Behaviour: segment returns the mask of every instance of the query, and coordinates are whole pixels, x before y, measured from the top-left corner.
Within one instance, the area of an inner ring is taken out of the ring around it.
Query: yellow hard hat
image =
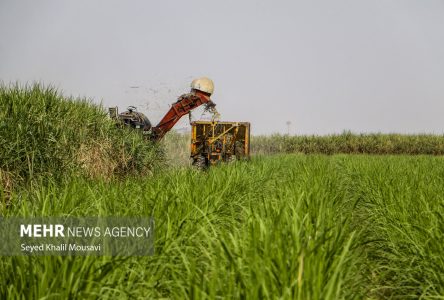
[[[210,95],[213,94],[214,89],[214,85],[212,80],[206,77],[201,77],[203,78],[200,78],[193,80],[191,84],[191,88],[197,90],[210,94]]]

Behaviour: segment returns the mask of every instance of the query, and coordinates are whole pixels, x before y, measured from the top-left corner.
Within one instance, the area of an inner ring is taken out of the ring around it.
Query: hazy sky
[[[57,86],[67,95],[86,96],[107,106],[118,105],[121,110],[132,103],[156,123],[179,95],[189,91],[189,84],[194,77],[209,76],[215,84],[213,100],[225,121],[251,121],[254,134],[287,132],[286,121],[291,121],[291,134],[314,134],[337,133],[348,130],[355,132],[444,132],[444,0],[389,1],[365,0],[285,1],[97,1],[0,1],[0,80],[26,82],[39,81]],[[182,127],[188,122],[187,117],[177,127]],[[195,112],[194,117],[198,119],[201,112]]]

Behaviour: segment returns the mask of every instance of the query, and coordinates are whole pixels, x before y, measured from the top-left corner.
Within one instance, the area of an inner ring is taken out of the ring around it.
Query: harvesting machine
[[[223,161],[229,162],[235,160],[249,157],[250,149],[250,124],[247,122],[223,122],[219,121],[215,103],[210,98],[214,90],[214,83],[208,78],[200,78],[192,81],[191,86],[191,91],[180,96],[177,101],[172,104],[170,109],[156,126],[153,126],[147,117],[133,106],[128,107],[127,111],[119,114],[117,106],[109,108],[109,113],[111,118],[115,119],[119,126],[127,126],[140,131],[150,140],[156,142],[160,141],[165,135],[183,117],[199,106],[204,105],[206,111],[212,113],[213,117],[211,121],[198,121],[190,123],[192,127],[191,138],[191,157],[193,161],[193,165],[201,169],[217,163]]]
[[[240,159],[248,158],[250,151],[250,123],[246,122],[231,122],[209,121],[196,121],[191,123],[192,128],[191,135],[191,156],[193,159],[193,165],[200,169],[217,163],[221,161],[230,162]]]

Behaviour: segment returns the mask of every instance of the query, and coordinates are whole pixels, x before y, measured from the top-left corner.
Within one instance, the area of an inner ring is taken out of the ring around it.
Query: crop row
[[[297,136],[281,135],[277,134],[269,136],[256,136],[252,137],[251,147],[253,153],[258,154],[293,153],[318,154],[327,154],[327,155],[339,153],[350,154],[393,154],[397,155],[401,154],[412,155],[444,155],[444,135],[421,134],[411,135],[395,134],[384,134],[380,133],[370,134],[354,134],[349,132],[345,132],[341,134],[321,136]]]
[[[444,292],[444,234],[443,166],[441,157],[419,156],[353,156],[277,155],[269,157],[255,157],[249,162],[239,162],[214,168],[207,172],[198,172],[191,169],[171,170],[145,181],[137,178],[109,182],[98,180],[88,181],[78,178],[55,184],[37,185],[12,196],[12,203],[3,215],[66,215],[89,216],[98,215],[153,216],[155,220],[155,255],[147,257],[0,257],[0,298],[34,299],[45,298],[84,299],[100,297],[106,299],[159,298],[186,299],[266,299],[331,299],[440,298]]]

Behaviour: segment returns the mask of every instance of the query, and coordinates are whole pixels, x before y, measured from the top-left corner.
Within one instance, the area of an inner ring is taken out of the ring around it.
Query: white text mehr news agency
[[[149,237],[151,233],[151,227],[103,227],[66,227],[61,224],[20,224],[20,237],[105,237],[138,238]]]

